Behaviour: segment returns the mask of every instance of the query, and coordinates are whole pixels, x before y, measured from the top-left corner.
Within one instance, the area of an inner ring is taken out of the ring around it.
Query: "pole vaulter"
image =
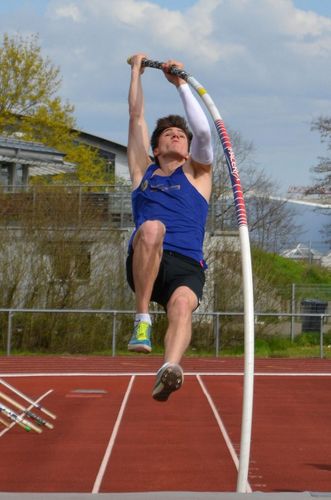
[[[244,336],[245,352],[242,421],[241,430],[240,455],[237,482],[237,492],[247,493],[252,423],[254,380],[254,310],[253,287],[251,256],[246,210],[239,174],[230,139],[222,118],[216,106],[204,87],[192,76],[185,71],[174,66],[169,68],[169,72],[183,79],[197,92],[204,103],[213,120],[222,145],[231,181],[240,239],[244,298]],[[163,62],[145,59],[141,62],[143,66],[163,70]]]

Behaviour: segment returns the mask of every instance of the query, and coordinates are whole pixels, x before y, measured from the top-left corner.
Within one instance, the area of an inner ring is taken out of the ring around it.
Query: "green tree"
[[[277,252],[289,243],[289,237],[296,240],[301,231],[301,227],[295,224],[296,211],[281,200],[277,192],[278,186],[255,164],[254,157],[255,150],[253,143],[245,141],[239,132],[229,130],[229,132],[239,171],[247,209],[250,235],[252,242],[259,247],[269,251]],[[222,230],[237,228],[236,216],[230,179],[224,153],[220,141],[216,137],[213,176],[213,195],[215,203],[215,229]]]
[[[10,135],[18,132],[23,139],[40,142],[64,152],[66,156],[66,161],[77,164],[76,174],[71,176],[71,181],[89,183],[105,183],[113,180],[106,170],[104,161],[95,150],[79,143],[77,139],[76,124],[74,116],[74,107],[67,102],[63,102],[57,94],[61,84],[61,80],[59,68],[53,65],[48,57],[43,57],[37,35],[24,38],[5,34],[0,49],[0,134]],[[54,180],[64,180],[62,175]]]

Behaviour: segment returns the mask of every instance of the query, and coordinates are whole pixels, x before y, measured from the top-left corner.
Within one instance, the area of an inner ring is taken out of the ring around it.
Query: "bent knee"
[[[167,306],[168,312],[173,311],[177,314],[184,316],[189,315],[196,309],[198,303],[198,299],[196,295],[192,290],[187,287],[183,286],[178,288],[173,294],[170,299]]]
[[[134,242],[134,246],[139,239],[141,241],[145,244],[149,246],[156,246],[162,244],[165,233],[165,228],[164,224],[160,221],[156,220],[148,220],[143,223],[139,228],[135,237]]]

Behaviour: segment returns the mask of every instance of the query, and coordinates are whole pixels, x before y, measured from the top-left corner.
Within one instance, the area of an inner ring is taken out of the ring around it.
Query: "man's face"
[[[175,127],[169,127],[163,131],[159,137],[158,146],[154,150],[154,156],[157,157],[161,155],[164,156],[173,156],[174,158],[178,157],[180,159],[187,159],[188,155],[188,140],[186,135],[182,129]]]

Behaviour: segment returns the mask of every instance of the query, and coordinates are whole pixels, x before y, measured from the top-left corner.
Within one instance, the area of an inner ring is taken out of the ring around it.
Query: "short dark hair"
[[[160,135],[168,128],[175,127],[181,129],[185,134],[187,138],[188,142],[188,148],[192,139],[192,134],[188,126],[186,120],[182,116],[176,115],[169,115],[158,119],[154,130],[151,137],[151,147],[153,152],[155,148],[157,148]],[[158,164],[157,158],[155,158],[155,162]]]

